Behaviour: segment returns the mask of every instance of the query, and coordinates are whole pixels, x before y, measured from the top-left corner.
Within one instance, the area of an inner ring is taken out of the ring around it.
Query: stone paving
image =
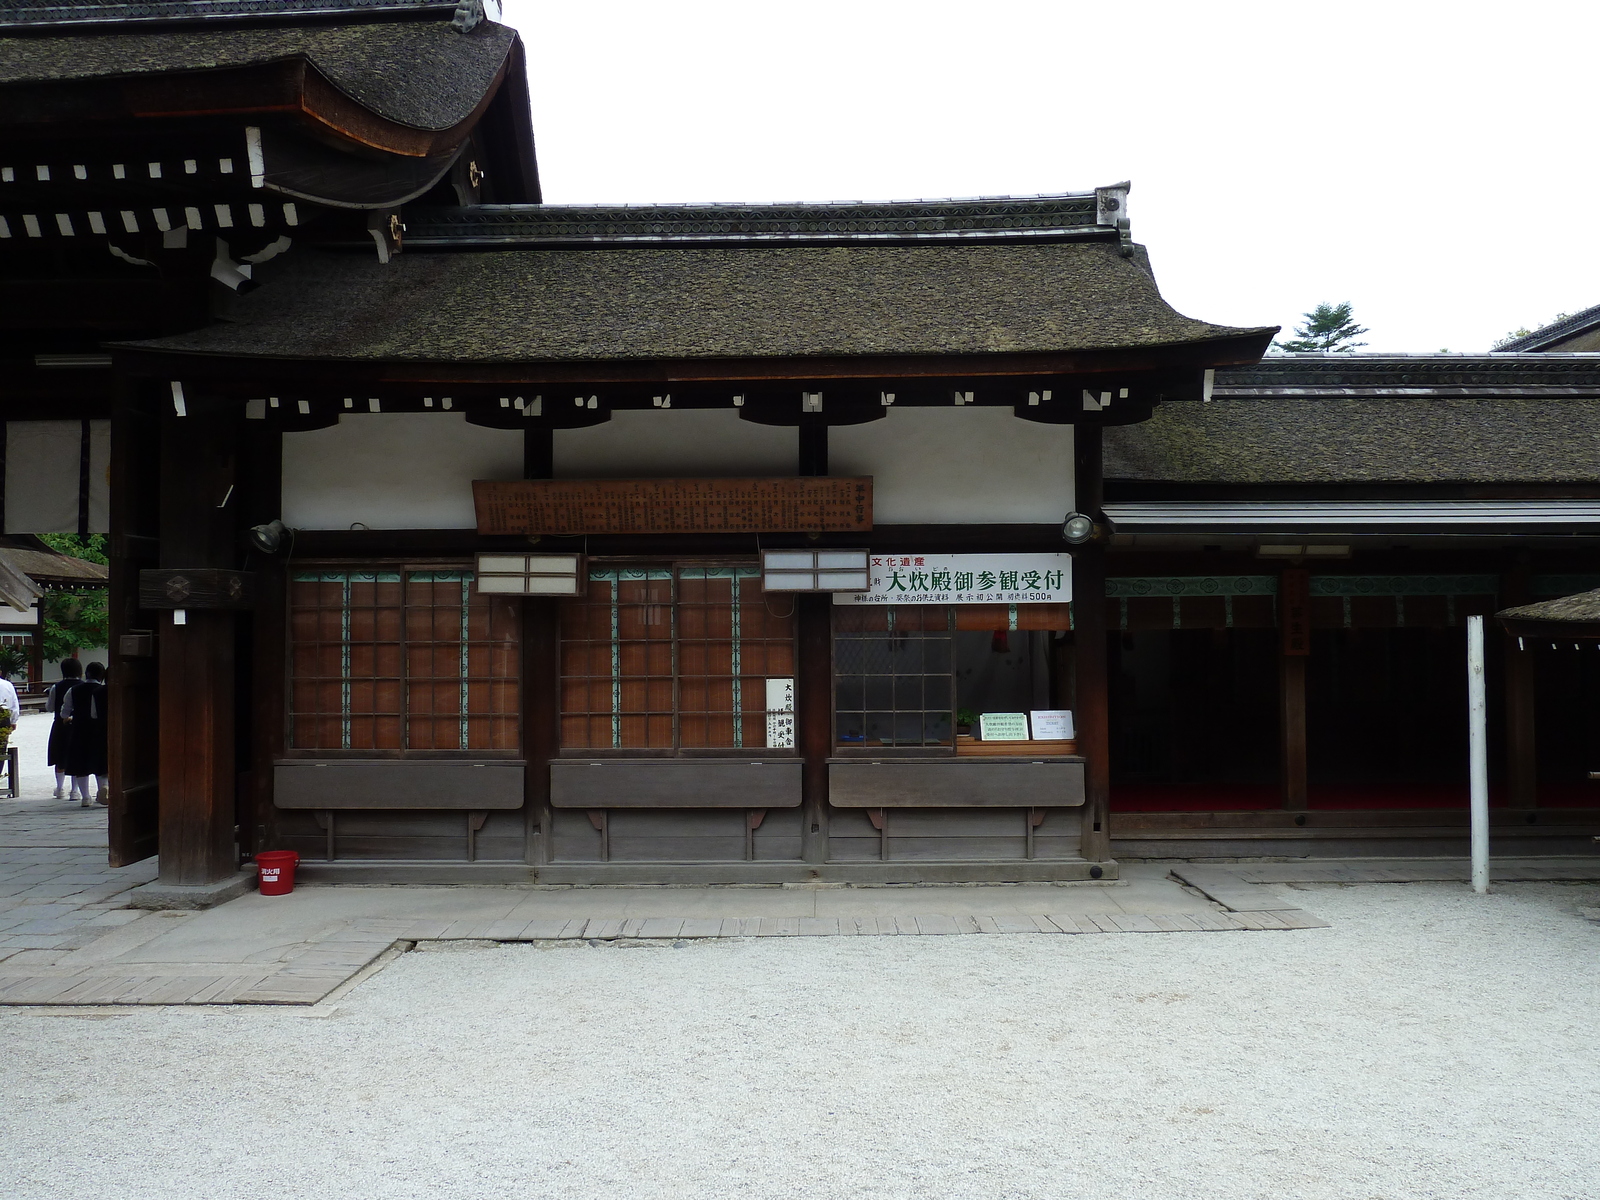
[[[14,739],[21,751],[23,796],[0,802],[0,1005],[98,1006],[133,1005],[319,1004],[419,942],[468,941],[516,942],[673,940],[722,938],[1035,934],[1094,935],[1307,930],[1328,925],[1271,888],[1276,884],[1465,880],[1466,864],[1453,862],[1326,862],[1130,865],[1114,884],[877,888],[301,887],[293,896],[268,898],[252,894],[205,912],[147,912],[126,907],[129,891],[156,877],[155,859],[114,870],[106,865],[106,810],[52,799],[53,776],[43,764],[48,717],[27,715]],[[1495,879],[1600,879],[1600,856],[1589,860],[1495,863]]]
[[[52,798],[54,774],[44,763],[50,718],[42,714],[25,714],[11,741],[19,748],[21,798],[0,800],[0,962],[8,968],[52,964],[63,954],[86,947],[112,930],[137,920],[140,914],[126,907],[125,892],[154,879],[157,870],[154,859],[117,870],[107,866],[106,810]]]

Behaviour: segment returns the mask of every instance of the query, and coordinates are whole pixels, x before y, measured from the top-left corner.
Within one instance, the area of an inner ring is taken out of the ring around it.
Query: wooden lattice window
[[[291,669],[288,744],[292,750],[396,753],[466,751],[516,751],[519,746],[519,611],[512,598],[478,595],[471,570],[402,568],[371,570],[320,569],[295,571],[290,580]]]
[[[591,568],[587,596],[562,604],[562,746],[566,749],[612,750],[793,749],[794,638],[791,597],[769,599],[762,591],[758,566]]]
[[[953,643],[957,624],[955,607],[934,606],[839,606],[834,609],[835,704],[838,742],[842,747],[919,746],[954,746]]]

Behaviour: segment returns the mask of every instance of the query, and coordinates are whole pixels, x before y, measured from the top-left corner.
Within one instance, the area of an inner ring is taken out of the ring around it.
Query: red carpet
[[[1111,812],[1226,812],[1270,810],[1282,808],[1281,793],[1277,784],[1202,784],[1136,785],[1112,785]],[[1466,783],[1422,784],[1314,785],[1309,792],[1311,810],[1359,811],[1368,810],[1466,809],[1469,801]],[[1543,783],[1538,790],[1540,808],[1600,808],[1600,781]],[[1505,804],[1504,787],[1491,785],[1490,806],[1501,807]]]

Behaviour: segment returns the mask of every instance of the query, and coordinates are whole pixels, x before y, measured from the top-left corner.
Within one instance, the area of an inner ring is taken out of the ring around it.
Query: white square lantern
[[[863,591],[869,587],[869,551],[865,549],[820,549],[816,550],[763,550],[762,555],[763,590],[767,592],[818,592]]]
[[[485,553],[477,555],[477,588],[480,593],[535,596],[579,596],[584,592],[584,556],[580,554],[521,554]]]

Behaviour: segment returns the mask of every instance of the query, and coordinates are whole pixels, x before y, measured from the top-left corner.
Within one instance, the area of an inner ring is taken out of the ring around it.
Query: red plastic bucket
[[[255,861],[258,868],[260,893],[264,895],[284,895],[293,892],[295,868],[301,856],[295,851],[265,851],[256,854]]]

